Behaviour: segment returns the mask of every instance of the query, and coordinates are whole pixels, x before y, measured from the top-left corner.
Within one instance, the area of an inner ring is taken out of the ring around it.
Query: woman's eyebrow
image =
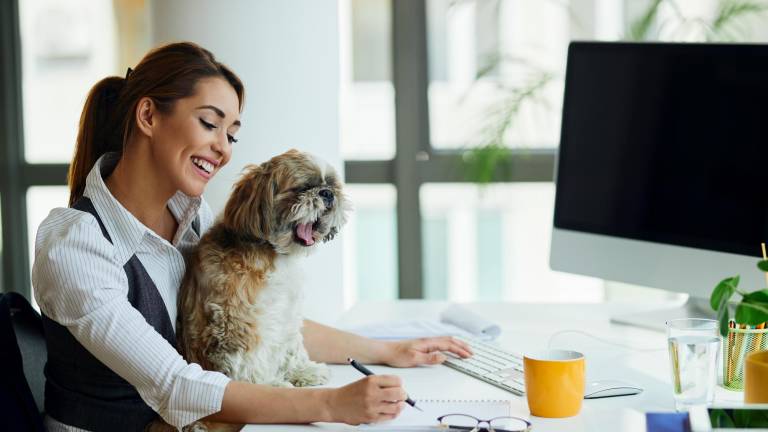
[[[204,106],[199,106],[195,109],[209,109],[215,112],[220,118],[224,119],[226,116],[224,112],[219,108],[213,105],[202,105]],[[241,124],[240,120],[236,120],[233,124],[234,125],[240,126]]]

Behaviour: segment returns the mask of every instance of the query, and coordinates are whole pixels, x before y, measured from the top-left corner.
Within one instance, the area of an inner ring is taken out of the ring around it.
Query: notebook
[[[409,428],[430,427],[438,426],[437,417],[448,414],[468,414],[483,420],[503,416],[514,416],[510,400],[440,400],[436,399],[420,400],[416,399],[416,404],[423,412],[417,410],[407,405],[398,417],[393,420],[359,427],[366,430],[405,430]]]

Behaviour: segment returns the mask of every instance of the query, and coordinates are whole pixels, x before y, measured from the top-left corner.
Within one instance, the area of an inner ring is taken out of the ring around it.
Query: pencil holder
[[[768,349],[768,329],[751,329],[729,328],[727,337],[724,338],[723,361],[723,386],[728,389],[733,390],[743,390],[744,386],[744,370],[745,360],[748,354],[758,351],[762,351]]]

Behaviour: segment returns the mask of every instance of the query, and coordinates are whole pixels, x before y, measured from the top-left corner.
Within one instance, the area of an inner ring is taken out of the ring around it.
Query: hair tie
[[[126,72],[125,77],[124,79],[127,80],[132,72],[133,72],[133,69],[130,67],[128,67]]]

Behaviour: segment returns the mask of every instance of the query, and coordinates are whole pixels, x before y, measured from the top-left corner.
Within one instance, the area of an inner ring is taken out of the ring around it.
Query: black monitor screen
[[[768,239],[768,45],[585,43],[573,42],[569,49],[566,78],[561,142],[558,161],[555,224],[559,228],[755,256],[760,256],[760,243]]]

